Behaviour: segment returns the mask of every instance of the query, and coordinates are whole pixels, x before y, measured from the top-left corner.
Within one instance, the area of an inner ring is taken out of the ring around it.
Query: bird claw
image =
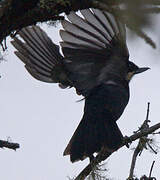
[[[132,141],[130,137],[126,136],[125,136],[123,140],[123,141],[127,148],[129,148],[131,143],[132,143]]]

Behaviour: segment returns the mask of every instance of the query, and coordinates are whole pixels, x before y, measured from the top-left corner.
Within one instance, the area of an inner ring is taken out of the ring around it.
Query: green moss
[[[41,8],[50,9],[51,5],[53,8],[53,4],[59,4],[60,6],[67,7],[71,5],[71,1],[69,0],[40,0],[40,6]]]
[[[69,0],[57,0],[57,4],[58,3],[63,6],[66,7],[71,6],[71,1]]]

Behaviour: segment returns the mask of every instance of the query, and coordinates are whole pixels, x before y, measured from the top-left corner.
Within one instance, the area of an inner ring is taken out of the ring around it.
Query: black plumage
[[[72,12],[67,16],[68,20],[64,20],[61,22],[64,29],[60,31],[60,33],[62,40],[61,45],[64,57],[59,53],[59,47],[53,43],[43,30],[36,26],[24,28],[18,33],[24,41],[24,42],[15,37],[12,43],[17,50],[15,53],[24,63],[26,68],[31,75],[40,81],[52,83],[59,83],[61,88],[74,87],[78,94],[82,94],[85,98],[85,103],[84,114],[82,119],[65,150],[63,155],[70,155],[71,161],[74,162],[78,160],[82,160],[87,157],[91,157],[94,152],[98,152],[103,148],[110,152],[114,151],[122,144],[123,136],[118,127],[116,122],[124,111],[129,99],[129,82],[133,75],[147,70],[149,68],[140,68],[133,63],[129,61],[129,55],[126,43],[126,32],[125,27],[113,14],[95,9],[86,9],[81,11],[82,18],[74,12]]]

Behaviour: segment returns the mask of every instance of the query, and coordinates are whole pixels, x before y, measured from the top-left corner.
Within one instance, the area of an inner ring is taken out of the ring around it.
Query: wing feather
[[[120,57],[116,59],[121,59],[125,61],[128,59],[128,52],[126,44],[126,32],[124,24],[120,23],[117,18],[112,14],[108,12],[101,11],[97,9],[86,9],[80,11],[81,16],[72,11],[67,17],[69,19],[62,21],[62,25],[64,29],[59,32],[63,41],[61,43],[62,50],[65,57],[65,66],[68,71],[68,76],[73,83],[76,88],[82,95],[87,96],[94,87],[100,84],[103,80],[106,72],[105,69],[109,68],[108,62],[116,55]]]
[[[63,86],[67,87],[70,86],[70,82],[69,82],[66,74],[64,68],[63,63],[64,57],[60,54],[59,50],[59,46],[58,46],[52,42],[52,41],[42,29],[38,26],[30,26],[32,27],[27,27],[22,29],[18,34],[23,40],[23,41],[17,37],[14,37],[13,41],[12,42],[13,45],[16,49],[15,53],[19,58],[25,65],[25,67],[30,74],[35,78],[41,81],[51,83],[59,83]]]

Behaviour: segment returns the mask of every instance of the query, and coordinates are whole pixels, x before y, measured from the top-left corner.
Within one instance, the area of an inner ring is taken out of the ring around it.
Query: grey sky
[[[15,152],[11,150],[4,149],[0,149],[0,179],[7,180],[65,180],[68,176],[72,177],[77,175],[83,167],[87,166],[88,160],[72,164],[69,160],[69,157],[63,157],[63,152],[66,146],[77,126],[82,116],[84,102],[75,102],[82,97],[77,96],[73,89],[63,90],[58,88],[57,84],[51,84],[43,83],[32,78],[25,69],[22,62],[13,54],[14,48],[8,43],[8,55],[4,58],[8,61],[0,63],[0,73],[2,77],[0,80],[1,87],[0,92],[0,110],[1,118],[0,139],[6,139],[11,136],[12,141],[20,143],[21,147]],[[160,108],[160,76],[159,47],[155,50],[144,43],[144,41],[138,38],[136,41],[130,40],[128,43],[130,54],[130,60],[141,66],[150,66],[150,70],[133,78],[130,84],[131,94],[130,101],[124,113],[118,122],[120,128],[124,135],[129,135],[141,125],[146,115],[147,101],[151,102],[150,120],[152,125],[159,122]],[[124,147],[109,158],[107,166],[109,169],[109,176],[121,180],[127,178],[130,166],[132,151]],[[148,174],[153,160],[157,160],[153,170],[153,175],[159,178],[160,174],[159,168],[160,154],[156,155],[149,153],[145,151],[137,161],[136,175]],[[46,30],[53,41],[57,43],[60,39],[58,32],[59,28],[49,27],[41,26]],[[157,37],[152,35],[153,39],[159,44]],[[156,141],[160,141],[158,135]]]

